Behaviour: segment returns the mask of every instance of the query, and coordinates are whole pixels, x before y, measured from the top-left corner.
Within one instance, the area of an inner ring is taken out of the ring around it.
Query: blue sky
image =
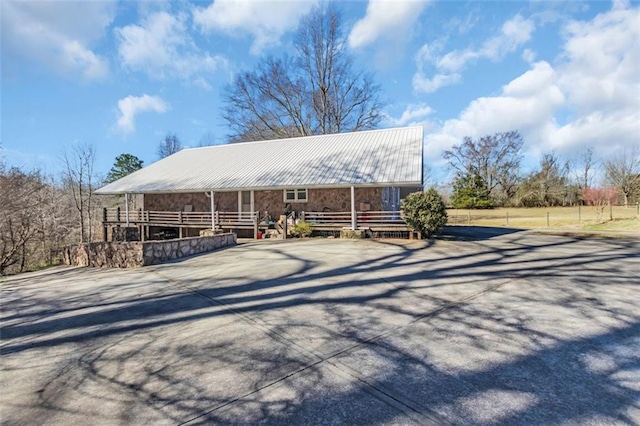
[[[337,3],[344,14],[350,51],[358,67],[374,72],[386,103],[382,128],[418,124],[425,126],[425,161],[442,177],[442,152],[466,136],[476,137],[513,129],[521,131],[525,140],[525,167],[533,168],[542,153],[552,152],[569,159],[576,157],[590,145],[602,160],[640,144],[640,13],[637,1],[528,1],[494,2],[372,0]],[[157,146],[167,133],[175,133],[186,146],[198,146],[203,139],[224,144],[228,131],[221,117],[221,90],[239,70],[250,69],[262,55],[278,55],[291,50],[291,37],[301,16],[311,8],[314,2],[226,0],[211,2],[12,1],[1,0],[2,40],[1,138],[3,162],[24,167],[38,167],[55,174],[61,169],[61,151],[81,142],[94,145],[97,152],[96,171],[106,174],[119,153],[132,153],[149,164],[157,160]]]

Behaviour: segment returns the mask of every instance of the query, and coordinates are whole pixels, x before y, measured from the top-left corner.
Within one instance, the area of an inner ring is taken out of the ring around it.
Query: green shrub
[[[299,221],[299,222],[291,227],[290,231],[292,236],[299,237],[308,237],[312,235],[313,229],[311,225],[304,221]]]
[[[451,198],[453,208],[474,209],[489,209],[493,208],[493,203],[490,196],[490,192],[486,181],[477,173],[469,173],[464,175],[458,174],[453,181],[453,194]]]
[[[401,208],[404,220],[411,229],[421,233],[423,237],[428,238],[439,232],[442,227],[447,224],[447,213],[446,208],[441,196],[433,187],[425,192],[415,192],[406,197],[402,202]]]

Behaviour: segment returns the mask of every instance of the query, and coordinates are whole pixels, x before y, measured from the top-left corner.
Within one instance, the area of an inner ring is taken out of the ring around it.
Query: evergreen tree
[[[490,195],[490,191],[486,182],[476,171],[464,174],[458,174],[454,180],[453,187],[454,191],[451,200],[454,208],[493,208],[492,201]]]
[[[134,155],[125,153],[120,155],[116,157],[114,164],[108,174],[106,180],[107,183],[110,183],[122,178],[142,168],[143,166],[143,161],[139,159]]]

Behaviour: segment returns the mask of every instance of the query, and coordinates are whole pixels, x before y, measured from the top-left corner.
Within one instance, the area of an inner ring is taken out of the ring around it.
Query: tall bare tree
[[[476,173],[485,181],[491,197],[500,204],[514,196],[519,180],[519,172],[523,139],[517,130],[484,136],[476,140],[466,136],[460,144],[454,145],[452,149],[444,152],[443,157],[448,161],[450,166],[461,176],[470,176]]]
[[[23,271],[25,267],[29,245],[35,239],[42,230],[38,225],[39,210],[38,193],[43,188],[42,177],[38,171],[27,173],[15,168],[7,170],[4,166],[0,164],[0,274],[4,274],[10,267],[15,266],[17,271]]]
[[[157,153],[160,159],[164,158],[177,152],[183,149],[183,146],[177,135],[173,134],[167,134],[162,142],[159,144]]]
[[[294,55],[280,58],[267,57],[259,63],[254,71],[240,72],[223,93],[224,106],[222,114],[232,130],[231,142],[282,138],[373,129],[379,123],[381,103],[379,98],[380,88],[374,81],[371,74],[355,69],[352,58],[347,50],[346,36],[341,15],[332,4],[317,7],[301,20],[294,39]]]
[[[594,171],[597,165],[597,160],[593,156],[593,147],[586,147],[579,157],[578,170],[578,184],[581,190],[584,191],[592,186],[592,183]]]
[[[80,233],[79,238],[81,243],[90,242],[93,236],[93,221],[94,215],[93,194],[95,183],[94,169],[95,159],[95,150],[93,146],[86,144],[78,144],[63,152],[63,160],[65,168],[63,175],[64,184],[66,189],[71,193],[76,211],[77,211],[80,228]]]
[[[610,185],[616,187],[623,197],[625,207],[627,207],[631,198],[636,197],[636,201],[640,201],[640,145],[636,145],[632,148],[622,152],[605,162],[606,178]]]

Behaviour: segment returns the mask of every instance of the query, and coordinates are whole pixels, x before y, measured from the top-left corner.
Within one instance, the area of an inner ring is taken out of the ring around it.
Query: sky
[[[588,146],[599,160],[625,154],[640,143],[640,10],[638,1],[412,1],[368,0],[336,3],[343,14],[348,48],[358,69],[374,72],[384,102],[382,128],[423,124],[425,162],[439,180],[447,177],[442,153],[467,136],[472,138],[517,129],[525,139],[523,168],[533,171],[542,154],[552,152],[575,163]],[[22,1],[0,0],[2,81],[0,94],[1,120],[0,156],[6,164],[58,173],[62,170],[61,153],[79,144],[92,144],[96,150],[96,172],[106,175],[118,154],[131,153],[148,165],[158,160],[157,147],[168,133],[177,135],[185,146],[226,143],[229,132],[221,115],[223,89],[239,71],[251,70],[262,57],[292,52],[292,36],[301,17],[313,7],[314,1],[231,0],[199,1]]]

